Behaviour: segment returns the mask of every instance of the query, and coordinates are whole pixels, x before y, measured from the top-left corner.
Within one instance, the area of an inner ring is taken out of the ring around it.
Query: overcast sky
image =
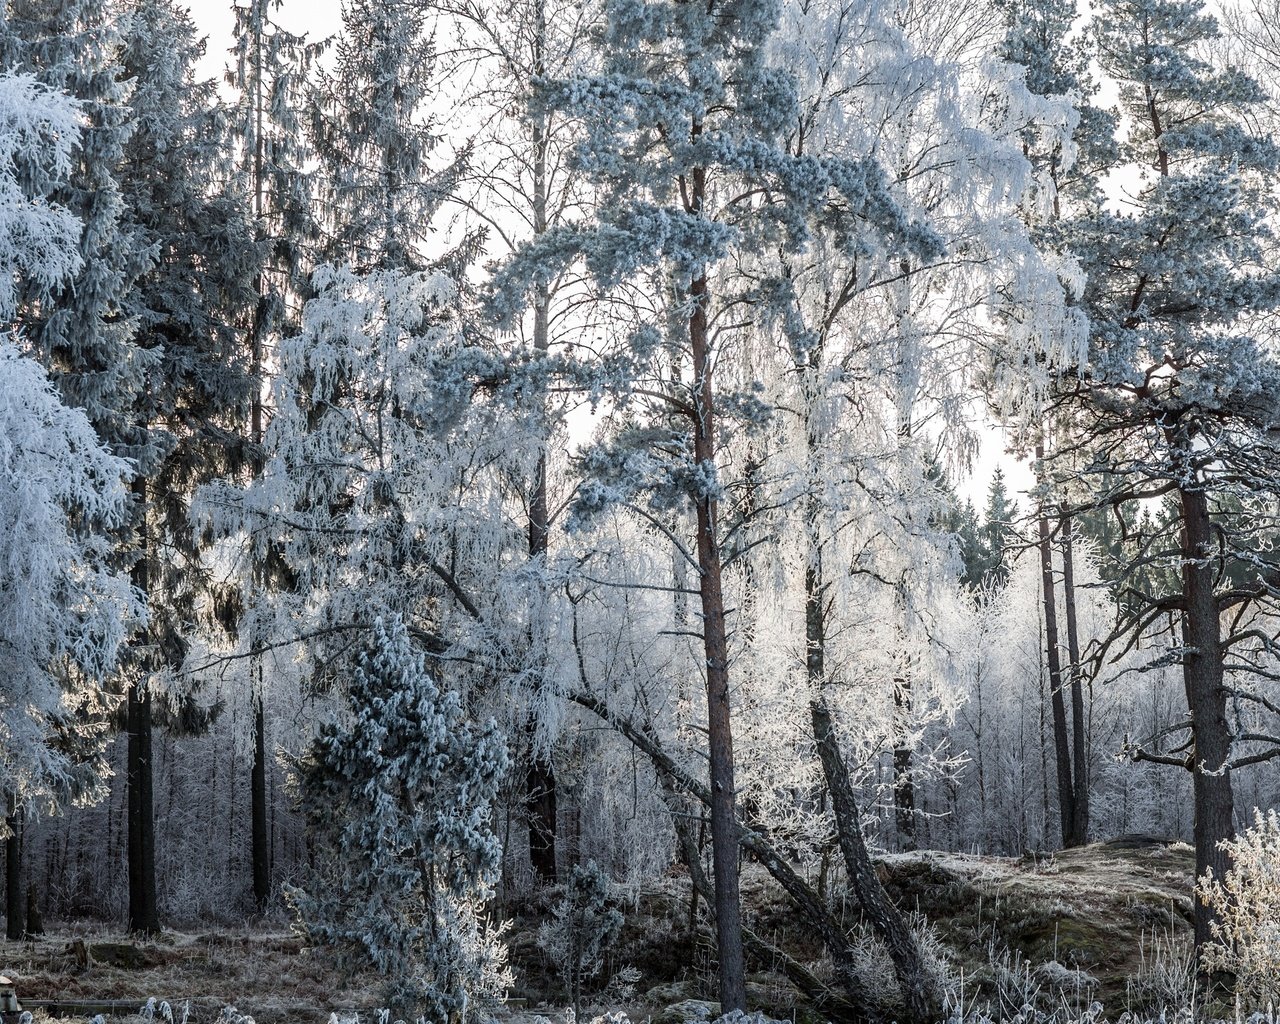
[[[208,39],[203,71],[207,77],[220,77],[227,60],[233,24],[230,0],[189,0],[188,6],[199,29]],[[305,32],[313,39],[318,40],[336,32],[340,23],[340,0],[285,0],[275,18],[286,28],[297,33]]]

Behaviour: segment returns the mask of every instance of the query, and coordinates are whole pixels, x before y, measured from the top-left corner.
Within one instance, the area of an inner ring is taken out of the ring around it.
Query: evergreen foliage
[[[385,997],[396,1012],[417,1013],[441,1023],[465,1020],[507,984],[499,931],[484,915],[499,871],[501,847],[492,829],[493,806],[507,766],[506,744],[493,721],[472,725],[456,694],[440,691],[399,618],[379,619],[351,677],[341,720],[324,726],[297,770],[298,789],[315,839],[324,851],[305,889],[289,894],[312,940],[336,948],[348,967],[373,967],[385,980]]]

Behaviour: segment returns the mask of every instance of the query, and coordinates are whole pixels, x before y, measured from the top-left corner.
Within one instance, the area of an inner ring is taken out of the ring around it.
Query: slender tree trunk
[[[256,662],[257,687],[254,702],[254,756],[251,775],[251,853],[254,901],[259,912],[265,910],[269,901],[271,886],[271,852],[267,821],[267,786],[264,696],[262,686],[262,667],[260,658]]]
[[[24,938],[27,932],[26,926],[22,862],[22,839],[23,813],[13,797],[8,797],[6,823],[8,835],[5,841],[6,910],[6,937],[14,941]]]
[[[1210,873],[1221,881],[1230,866],[1230,857],[1220,844],[1234,835],[1233,791],[1230,767],[1232,732],[1227,716],[1227,693],[1224,685],[1223,654],[1218,603],[1214,589],[1213,538],[1206,494],[1203,490],[1183,488],[1179,491],[1182,515],[1182,580],[1185,605],[1182,620],[1184,648],[1183,675],[1193,740],[1192,770],[1195,822],[1196,877]],[[1195,905],[1195,940],[1198,948],[1210,940],[1211,910],[1197,898]]]
[[[150,650],[144,650],[133,666],[134,677],[127,687],[126,723],[127,733],[126,781],[127,797],[127,852],[129,888],[128,923],[130,932],[150,935],[160,931],[156,897],[151,694],[139,678],[147,675],[152,658]],[[146,481],[139,476],[132,486],[142,518],[140,533],[142,550],[131,572],[133,584],[142,595],[148,595],[150,582],[146,508],[147,498]]]
[[[251,811],[250,856],[254,902],[259,912],[266,910],[271,890],[271,842],[267,821],[268,792],[265,741],[266,699],[262,655],[256,655],[252,661],[254,724],[254,756],[251,768]],[[255,479],[260,479],[263,471],[264,411],[262,397],[265,337],[267,330],[268,287],[266,274],[260,268],[255,281],[257,299],[252,326],[250,375],[254,389],[251,410],[250,432],[255,447],[252,464]],[[252,85],[254,97],[253,214],[261,235],[266,215],[264,132],[265,123],[264,42],[260,21],[254,39],[255,54]],[[252,581],[256,599],[266,590],[267,574],[256,559],[252,569]]]
[[[526,781],[526,809],[529,822],[530,863],[540,881],[553,884],[557,878],[556,852],[558,821],[557,783],[551,751],[539,751],[533,740],[536,730],[536,719],[531,714],[529,723],[530,757]],[[549,428],[545,394],[542,398],[541,445],[536,465],[529,511],[529,558],[532,563],[546,565],[550,524],[548,504],[547,451]],[[548,166],[549,124],[540,116],[532,121],[533,172],[532,176],[533,226],[535,237],[545,234],[549,228],[548,211],[549,177]],[[546,353],[550,346],[549,324],[551,293],[547,283],[538,283],[533,304],[533,341],[536,352]],[[533,51],[533,74],[538,77],[546,74],[547,25],[545,4],[537,3],[534,14]],[[542,638],[537,638],[537,648],[542,651]],[[540,674],[537,686],[545,685]]]
[[[900,721],[901,744],[893,750],[893,788],[896,832],[900,851],[913,851],[917,848],[915,791],[912,773],[913,749],[905,742],[912,708],[910,669],[894,681],[894,698],[895,710]]]
[[[153,784],[151,695],[146,689],[140,692],[136,681],[129,685],[127,699],[128,743],[126,778],[128,793],[128,825],[129,931],[149,935],[160,932],[156,895]]]
[[[1073,525],[1071,516],[1067,515],[1062,520],[1064,603],[1067,631],[1072,710],[1072,751],[1074,802],[1073,841],[1070,845],[1077,846],[1087,844],[1089,835],[1090,794],[1088,739],[1082,665],[1080,651],[1074,581]]]
[[[1063,848],[1079,845],[1075,840],[1075,803],[1070,749],[1058,636],[1056,605],[1056,589],[1052,563],[1052,550],[1050,526],[1046,509],[1041,505],[1038,518],[1039,539],[1045,631],[1045,644],[1048,668],[1061,836]],[[1043,447],[1037,444],[1036,453],[1037,460],[1044,460]]]
[[[918,1024],[932,1024],[941,1018],[941,1000],[936,981],[925,964],[915,937],[904,915],[891,902],[880,881],[863,836],[861,816],[846,763],[843,758],[825,694],[825,663],[826,601],[820,550],[811,552],[805,576],[806,594],[806,669],[810,692],[810,715],[812,731],[836,819],[837,837],[848,875],[848,883],[877,936],[883,941],[894,965],[895,976],[903,998],[907,1019]],[[811,523],[819,511],[811,510]]]
[[[718,948],[720,1001],[723,1012],[746,1009],[744,960],[739,889],[739,861],[735,804],[735,770],[731,726],[727,631],[719,544],[718,503],[711,494],[696,495],[697,544],[707,689],[711,806],[711,826]],[[716,443],[708,312],[708,285],[705,273],[694,280],[690,289],[695,305],[689,324],[694,375],[695,459],[700,466],[715,466]],[[705,191],[705,171],[694,169],[694,209],[700,209]]]

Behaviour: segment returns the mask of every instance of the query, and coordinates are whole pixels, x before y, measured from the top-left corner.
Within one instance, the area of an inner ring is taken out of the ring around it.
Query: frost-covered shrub
[[[374,967],[386,980],[385,995],[394,1012],[411,1017],[422,1012],[434,1024],[463,1020],[473,999],[496,997],[509,982],[501,933],[482,916],[500,869],[500,843],[491,828],[492,807],[508,763],[506,744],[493,720],[477,727],[469,723],[456,693],[441,693],[399,619],[376,621],[372,645],[360,654],[348,689],[346,721],[324,726],[296,772],[302,803],[319,848],[315,876],[307,887],[287,893],[311,940],[334,948],[347,968]]]
[[[558,970],[570,996],[575,1014],[581,1011],[583,982],[599,973],[603,965],[603,954],[617,937],[623,924],[623,916],[614,903],[609,879],[593,860],[574,867],[562,897],[552,909],[553,920],[541,925],[538,935],[539,944]]]
[[[1255,809],[1255,824],[1220,846],[1229,854],[1232,866],[1221,880],[1206,875],[1198,881],[1198,893],[1215,915],[1211,925],[1212,941],[1201,951],[1204,968],[1229,972],[1236,977],[1236,995],[1243,1006],[1273,1004],[1280,999],[1280,818],[1274,809],[1264,813]]]

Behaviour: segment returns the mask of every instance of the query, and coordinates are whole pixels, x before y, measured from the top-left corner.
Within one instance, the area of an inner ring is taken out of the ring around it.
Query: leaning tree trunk
[[[836,819],[838,842],[846,865],[848,883],[872,927],[885,946],[894,965],[895,976],[903,998],[907,1019],[918,1024],[931,1024],[941,1018],[941,999],[936,980],[924,961],[919,945],[904,915],[893,904],[882,886],[863,836],[860,811],[825,695],[826,589],[822,571],[821,550],[812,552],[805,576],[806,594],[806,667],[810,693],[810,718],[814,739]]]
[[[1192,733],[1192,773],[1195,820],[1194,824],[1197,879],[1209,874],[1221,881],[1230,867],[1230,856],[1220,845],[1234,836],[1233,789],[1230,768],[1232,733],[1228,719],[1220,619],[1214,581],[1212,526],[1205,491],[1183,487],[1179,490],[1182,518],[1182,578],[1184,605],[1182,623],[1184,649],[1183,676]],[[1212,910],[1197,896],[1194,912],[1196,946],[1201,947],[1211,939]]]
[[[1042,506],[1038,515],[1039,550],[1041,569],[1046,651],[1049,677],[1061,837],[1063,846],[1068,848],[1079,845],[1075,838],[1074,824],[1076,815],[1070,747],[1058,637],[1056,606],[1056,588],[1052,563],[1052,548],[1049,522],[1046,509]],[[1043,447],[1038,445],[1036,451],[1037,460],[1044,460]]]
[[[696,494],[697,545],[707,693],[713,865],[719,968],[719,990],[722,1012],[746,1009],[744,960],[739,887],[739,861],[735,799],[735,772],[731,726],[727,630],[719,545],[718,502],[710,493]],[[709,286],[705,274],[694,279],[690,290],[695,305],[688,325],[694,374],[694,455],[698,466],[713,466],[716,455],[715,413],[708,317]],[[705,171],[699,168],[692,173],[694,210],[701,210],[706,188]]]
[[[25,903],[22,866],[22,811],[12,796],[8,799],[6,823],[8,834],[5,842],[6,910],[6,935],[9,940],[20,940],[26,936]]]
[[[1090,790],[1088,744],[1082,663],[1080,652],[1074,579],[1073,525],[1071,515],[1062,518],[1062,528],[1064,604],[1067,632],[1072,709],[1072,748],[1074,812],[1072,824],[1073,842],[1069,845],[1078,846],[1088,843],[1090,808]]]

